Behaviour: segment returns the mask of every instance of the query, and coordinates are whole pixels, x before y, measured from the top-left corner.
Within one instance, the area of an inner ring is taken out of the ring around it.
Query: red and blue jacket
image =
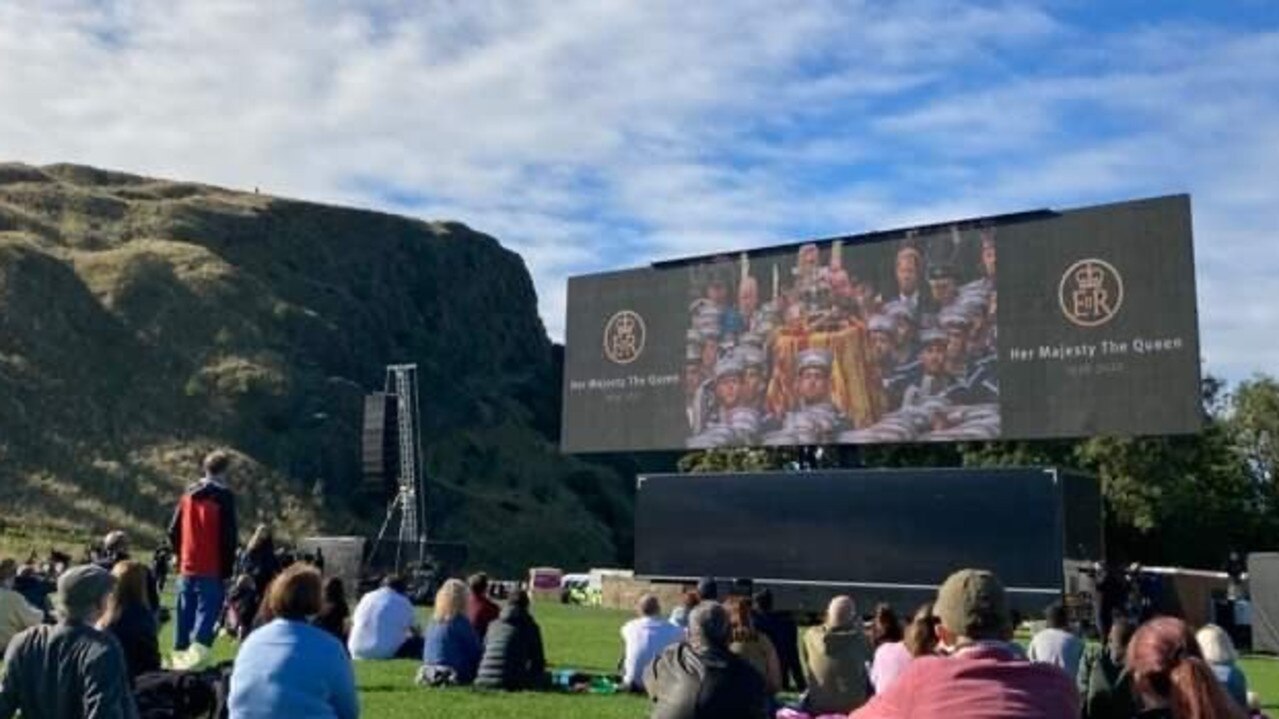
[[[233,572],[238,540],[238,531],[234,495],[226,486],[209,479],[204,479],[188,488],[178,503],[169,527],[169,538],[178,561],[179,574],[185,576],[229,579]]]

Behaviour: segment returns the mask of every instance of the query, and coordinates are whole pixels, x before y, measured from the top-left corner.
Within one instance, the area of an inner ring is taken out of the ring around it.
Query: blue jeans
[[[208,647],[212,647],[215,636],[215,629],[224,603],[225,589],[223,581],[219,578],[212,577],[180,576],[177,584],[176,625],[174,647],[176,651],[185,651],[189,646],[194,632],[194,641]]]

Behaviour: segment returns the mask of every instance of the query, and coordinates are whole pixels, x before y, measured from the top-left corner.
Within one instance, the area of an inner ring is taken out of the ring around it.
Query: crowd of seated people
[[[681,599],[692,605],[679,622],[667,618],[656,595],[641,596],[634,617],[621,628],[621,685],[649,698],[652,719],[850,716],[854,719],[939,716],[947,718],[1232,719],[1260,715],[1228,633],[1210,624],[1196,633],[1180,619],[1159,616],[1139,626],[1121,617],[1112,623],[1104,646],[1092,648],[1072,632],[1060,604],[1048,607],[1043,627],[1024,649],[1013,641],[1014,619],[1001,581],[989,571],[966,569],[945,578],[933,602],[920,607],[904,626],[890,606],[876,605],[867,624],[852,597],[834,597],[822,622],[799,632],[788,617],[775,614],[768,594],[719,596],[717,584],[707,581]],[[431,620],[422,628],[400,577],[391,576],[349,610],[343,583],[300,561],[276,573],[265,588],[253,630],[244,636],[226,681],[228,715],[234,719],[288,716],[356,718],[360,711],[352,661],[419,660],[418,682],[431,687],[469,685],[488,690],[549,690],[548,657],[527,591],[515,589],[500,606],[489,597],[486,576],[447,580],[436,594]],[[18,574],[16,562],[0,560],[0,629],[6,667],[0,683],[0,717],[135,716],[149,678],[167,675],[158,643],[159,624],[149,591],[155,572],[140,562],[123,558],[108,569],[92,562],[61,570],[51,600],[54,622],[9,587]],[[787,689],[786,645],[801,657],[804,690]]]

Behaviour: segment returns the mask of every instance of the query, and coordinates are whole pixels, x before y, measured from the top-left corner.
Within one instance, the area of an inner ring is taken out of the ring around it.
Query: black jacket
[[[510,690],[532,689],[543,682],[545,667],[544,647],[539,627],[525,608],[509,606],[502,611],[499,619],[490,623],[486,633],[484,650],[475,681],[475,686]]]
[[[157,671],[161,668],[161,658],[158,641],[158,628],[154,615],[143,606],[135,604],[125,607],[120,616],[108,625],[107,629],[119,642],[124,654],[130,680],[134,680],[143,673]]]
[[[246,574],[252,578],[256,589],[259,596],[265,596],[271,583],[281,570],[273,542],[265,541],[252,548],[246,550],[241,560],[239,573]]]
[[[144,565],[147,575],[145,580],[149,603],[153,613],[157,614],[161,605],[160,600],[158,583],[152,570]],[[117,563],[131,560],[131,556],[126,552],[110,553],[96,564],[106,571],[111,572]]]
[[[650,719],[764,719],[768,716],[766,691],[763,677],[749,664],[729,652],[727,648],[696,651],[686,641],[666,648],[644,672],[644,685],[654,704]]]

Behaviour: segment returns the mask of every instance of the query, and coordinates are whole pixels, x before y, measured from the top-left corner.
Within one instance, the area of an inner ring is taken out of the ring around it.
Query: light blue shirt
[[[283,717],[306,717],[310,719],[357,719],[360,714],[353,669],[341,645],[331,634],[303,622],[276,619],[251,633],[238,652],[230,682],[229,713],[230,719],[279,719]]]
[[[383,587],[364,595],[357,604],[352,617],[352,625],[348,640],[348,647],[353,658],[360,659],[384,660],[392,658],[408,638],[416,619],[414,607],[405,596],[388,587]]]

